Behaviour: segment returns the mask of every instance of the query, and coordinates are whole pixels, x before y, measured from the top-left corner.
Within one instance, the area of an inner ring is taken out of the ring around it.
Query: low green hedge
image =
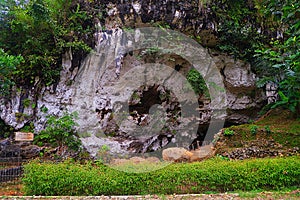
[[[53,163],[41,163],[34,161],[24,166],[25,173],[23,179],[26,195],[125,195],[148,194],[161,194],[202,193],[210,191],[221,192],[240,190],[246,191],[257,190],[277,190],[294,186],[300,186],[300,157],[296,157],[258,159],[239,161],[226,161],[217,158],[197,163],[186,163],[172,164],[162,169],[156,171],[145,173],[126,173],[113,169],[101,164],[96,165],[91,163],[85,164],[74,163],[69,161],[57,164]]]

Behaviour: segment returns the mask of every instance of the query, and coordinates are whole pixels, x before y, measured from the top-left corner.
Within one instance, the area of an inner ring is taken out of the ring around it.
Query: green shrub
[[[5,138],[7,138],[14,134],[14,128],[6,124],[5,121],[0,118],[0,139]]]
[[[271,134],[272,132],[269,125],[266,125],[265,128],[265,130],[267,134]]]
[[[34,124],[35,123],[31,122],[29,123],[28,123],[19,131],[24,132],[34,132],[34,127],[35,129]]]
[[[226,136],[230,136],[234,135],[234,131],[227,128],[228,129],[225,129],[223,134]]]
[[[12,79],[13,73],[13,72],[19,64],[20,65],[23,61],[23,57],[21,56],[15,56],[7,54],[4,50],[0,48],[0,92],[1,96],[5,96],[9,95],[11,86],[12,86],[15,84]]]
[[[258,126],[256,125],[252,125],[251,124],[250,129],[251,134],[255,135],[257,132]]]
[[[73,1],[61,0],[30,0],[26,1],[1,1],[0,7],[6,10],[0,13],[0,47],[6,51],[11,55],[22,55],[15,58],[22,58],[22,65],[9,66],[10,72],[5,74],[4,85],[0,84],[0,93],[3,87],[4,93],[9,85],[13,82],[18,86],[28,85],[32,86],[36,84],[36,77],[40,77],[38,84],[49,85],[54,83],[59,80],[61,65],[61,56],[67,50],[71,48],[74,57],[81,59],[92,50],[93,44],[92,40],[95,29],[93,25],[93,20],[96,15],[87,5],[88,4],[78,0]],[[0,49],[0,64],[1,62],[1,51]],[[103,12],[97,9],[97,13]]]
[[[281,107],[291,110],[299,118],[300,108],[300,55],[299,51],[300,45],[299,41],[300,39],[300,33],[299,29],[300,25],[299,16],[299,10],[300,4],[298,0],[284,1],[279,4],[275,1],[261,1],[260,11],[267,20],[271,21],[273,25],[277,24],[273,29],[282,31],[282,27],[285,27],[284,36],[276,39],[272,37],[272,39],[264,42],[264,45],[258,45],[253,56],[257,58],[256,72],[257,70],[261,79],[260,80],[258,86],[264,87],[268,82],[272,82],[278,84],[278,90],[279,100],[272,105],[272,108]]]
[[[48,116],[47,127],[38,134],[35,138],[35,143],[38,144],[44,143],[48,143],[55,147],[59,147],[60,151],[61,150],[65,147],[67,147],[74,150],[78,150],[80,147],[81,143],[75,130],[75,126],[77,126],[77,123],[73,120],[77,117],[76,113],[69,114],[65,113],[62,117],[50,116]]]
[[[123,195],[146,194],[202,193],[207,191],[218,192],[224,192],[238,190],[246,191],[257,190],[279,190],[289,187],[300,186],[300,157],[287,157],[285,158],[274,158],[258,159],[239,161],[228,161],[216,158],[202,162],[190,163],[182,163],[172,164],[159,170],[146,173],[127,173],[115,170],[107,166],[100,163],[96,164],[89,163],[85,164],[73,163],[69,161],[57,164],[53,163],[40,163],[37,161],[30,162],[23,167],[25,171],[23,181],[27,195]]]
[[[188,82],[190,83],[193,89],[196,94],[203,94],[207,97],[209,97],[209,92],[206,84],[205,81],[201,75],[197,70],[193,68],[188,72],[187,77]]]

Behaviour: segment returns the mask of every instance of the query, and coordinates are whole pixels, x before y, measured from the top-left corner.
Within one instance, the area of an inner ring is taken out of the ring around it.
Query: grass
[[[116,170],[125,172],[130,173],[143,173],[147,172],[154,171],[161,169],[172,163],[168,162],[163,162],[155,163],[147,162],[137,163],[127,162],[127,163],[116,165],[109,165],[111,168]]]
[[[294,134],[300,134],[300,118],[294,118],[291,112],[287,110],[286,110],[276,109],[278,110],[273,110],[265,116],[264,116],[255,123],[256,124],[262,126],[266,126],[266,125],[270,126],[271,130],[278,132],[282,132]]]
[[[296,147],[300,147],[300,118],[293,118],[291,113],[286,110],[273,110],[255,122],[236,126],[231,126],[230,129],[234,132],[226,142],[225,146],[229,149],[234,148],[243,147],[243,144],[248,141],[261,140],[261,139],[272,140],[282,145],[286,149]]]
[[[296,147],[300,147],[300,118],[295,118],[291,117],[293,116],[289,111],[285,110],[275,110],[268,115],[270,116],[267,116],[256,122],[257,125],[262,128],[267,126],[270,127],[271,133],[272,138],[279,143],[289,148]]]

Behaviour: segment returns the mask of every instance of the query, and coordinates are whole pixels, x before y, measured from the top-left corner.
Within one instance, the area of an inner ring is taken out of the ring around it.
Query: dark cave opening
[[[139,115],[145,114],[149,114],[149,111],[152,106],[158,104],[162,104],[162,100],[160,97],[161,92],[158,89],[159,85],[153,85],[148,88],[148,90],[143,90],[142,95],[138,98],[140,98],[140,101],[136,104],[132,105],[131,103],[129,106],[129,113],[134,113],[135,110]],[[133,95],[132,98],[134,98]]]

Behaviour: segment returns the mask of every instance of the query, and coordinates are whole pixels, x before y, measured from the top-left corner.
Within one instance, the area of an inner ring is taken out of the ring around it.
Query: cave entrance
[[[144,87],[139,90],[134,92],[131,98],[129,105],[129,111],[130,115],[135,115],[132,113],[136,113],[140,115],[147,114],[149,114],[149,111],[151,107],[158,104],[159,105],[161,105],[163,101],[160,97],[161,97],[161,91],[157,88],[159,88],[159,85],[154,85],[149,87],[145,86],[142,86]]]
[[[129,101],[129,112],[130,118],[134,123],[140,127],[143,127],[139,130],[140,138],[141,140],[131,143],[129,148],[138,153],[153,152],[158,150],[164,147],[170,143],[174,137],[176,133],[177,128],[180,123],[179,121],[181,116],[181,107],[179,102],[174,93],[167,89],[161,85],[156,84],[152,85],[144,85],[134,91]]]
[[[173,127],[179,124],[179,119],[181,115],[181,108],[177,98],[171,91],[160,85],[155,84],[150,86],[142,86],[137,90],[133,93],[129,101],[129,113],[136,123],[136,124],[144,126],[156,120],[163,121],[164,125],[163,131],[161,130],[160,134],[164,134],[164,131],[168,130],[170,133],[170,127]]]

